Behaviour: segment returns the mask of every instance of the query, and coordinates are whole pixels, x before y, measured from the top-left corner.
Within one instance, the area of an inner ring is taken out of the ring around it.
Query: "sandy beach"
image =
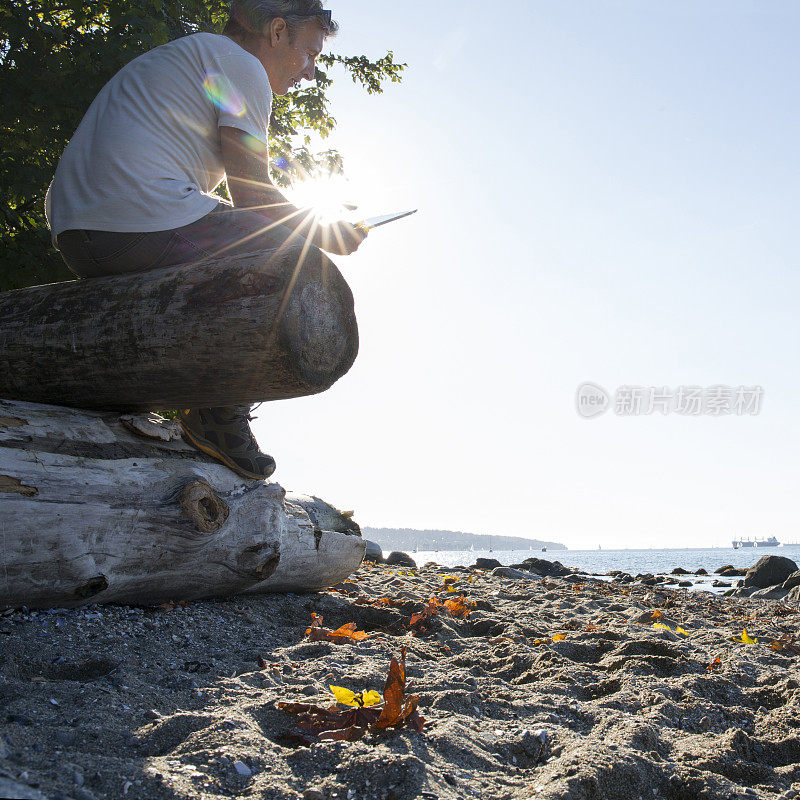
[[[70,610],[7,611],[0,620],[1,769],[6,796],[82,800],[109,798],[230,798],[383,800],[481,798],[722,800],[736,797],[793,798],[800,787],[800,673],[797,668],[797,608],[767,600],[713,596],[672,587],[610,584],[576,575],[561,578],[507,577],[489,570],[430,567],[413,570],[364,563],[351,579],[329,591],[308,595],[251,596],[150,608],[93,606]],[[299,703],[329,708],[336,702],[329,685],[383,694],[391,659],[406,648],[406,697],[418,696],[418,723],[361,732],[355,741],[338,741],[297,726],[302,717],[277,705]],[[351,622],[367,638],[336,636],[334,641],[308,641],[314,613],[328,631]]]

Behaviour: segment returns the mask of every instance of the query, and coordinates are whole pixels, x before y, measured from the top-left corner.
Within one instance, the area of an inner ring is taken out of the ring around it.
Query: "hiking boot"
[[[252,418],[249,406],[223,407],[179,410],[178,418],[186,439],[199,449],[215,458],[240,475],[253,479],[265,479],[271,476],[277,465],[272,457],[261,452],[248,424]]]

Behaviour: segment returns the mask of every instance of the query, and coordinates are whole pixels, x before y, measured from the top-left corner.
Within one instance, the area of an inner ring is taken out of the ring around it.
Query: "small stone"
[[[307,685],[301,688],[301,693],[306,696],[315,696],[318,692],[318,688],[313,685]]]
[[[96,800],[95,795],[90,791],[84,788],[76,788],[72,793],[74,800]]]
[[[444,781],[451,786],[457,786],[457,780],[455,776],[451,773],[444,773],[443,776]]]
[[[153,720],[157,720],[161,719],[161,714],[157,711],[152,709],[145,712],[144,716],[148,719]]]
[[[698,727],[703,731],[708,731],[711,727],[711,722],[708,716],[704,716],[699,720]]]
[[[317,789],[305,789],[302,794],[303,800],[326,800],[326,795],[321,791]]]
[[[76,770],[73,773],[73,782],[76,787],[82,787],[84,783],[84,777],[82,773]]]
[[[233,766],[236,772],[240,776],[245,777],[249,777],[253,774],[251,769],[243,761],[238,760],[234,762]]]

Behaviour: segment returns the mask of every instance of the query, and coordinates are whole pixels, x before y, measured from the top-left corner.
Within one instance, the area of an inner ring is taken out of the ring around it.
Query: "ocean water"
[[[729,564],[739,568],[752,566],[761,556],[770,554],[788,557],[800,565],[800,545],[785,545],[776,547],[762,548],[655,549],[595,550],[551,550],[545,553],[539,550],[423,551],[409,553],[419,567],[431,560],[443,566],[471,565],[477,557],[495,558],[504,566],[520,562],[531,556],[559,562],[568,567],[572,567],[588,573],[604,574],[612,570],[621,570],[635,575],[639,573],[668,573],[677,566],[692,572],[703,567],[710,575],[719,567]]]

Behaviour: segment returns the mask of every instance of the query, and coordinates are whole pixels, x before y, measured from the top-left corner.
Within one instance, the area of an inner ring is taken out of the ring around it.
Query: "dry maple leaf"
[[[796,655],[800,654],[800,650],[788,633],[784,633],[779,639],[772,642],[769,646],[775,651]]]
[[[319,740],[355,741],[362,738],[366,733],[383,731],[387,728],[408,725],[418,732],[422,732],[425,720],[417,713],[418,696],[405,697],[405,648],[402,648],[400,662],[392,657],[384,689],[382,708],[376,705],[351,707],[343,710],[334,705],[327,708],[305,703],[278,702],[278,708],[298,716],[298,724],[303,734],[288,732],[280,736],[281,740],[291,744],[308,746]],[[362,692],[359,697],[363,700],[375,692]],[[357,697],[353,692],[347,692],[347,699]]]
[[[342,643],[347,641],[358,642],[368,638],[367,632],[356,630],[356,622],[346,623],[333,631],[322,627],[322,616],[312,612],[312,623],[310,627],[306,629],[305,633],[309,641],[328,641],[336,643]]]
[[[401,658],[399,662],[396,658],[392,657],[386,682],[383,690],[384,704],[381,714],[375,724],[375,728],[379,730],[393,726],[398,727],[407,722],[412,727],[420,733],[423,729],[424,721],[417,712],[418,698],[415,694],[405,698],[405,656],[406,650],[404,646],[401,650]]]
[[[471,604],[468,604],[463,596],[444,601],[444,606],[450,615],[457,618],[463,619],[469,616]]]
[[[711,672],[718,668],[722,666],[722,662],[719,656],[716,656],[707,666],[707,670]]]
[[[431,619],[439,614],[439,601],[436,597],[432,597],[428,601],[422,611],[412,614],[408,626],[415,635],[424,631],[427,627],[426,623]]]

